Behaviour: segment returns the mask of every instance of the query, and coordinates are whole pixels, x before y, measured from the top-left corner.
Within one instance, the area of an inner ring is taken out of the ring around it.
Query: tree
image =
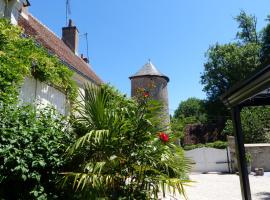
[[[180,102],[180,103],[174,114],[174,118],[179,118],[183,117],[185,118],[194,117],[195,120],[199,122],[205,122],[206,118],[205,113],[204,100],[199,99],[194,97],[190,97],[192,98],[189,98],[185,101]]]
[[[190,97],[192,98],[189,98],[185,101],[180,102],[180,103],[177,109],[175,110],[173,118],[171,120],[171,127],[173,132],[177,135],[179,139],[183,139],[185,132],[184,132],[187,125],[192,124],[196,124],[205,123],[207,120],[206,112],[205,107],[205,101],[194,97]]]
[[[239,23],[238,28],[241,30],[237,32],[236,36],[240,41],[242,43],[247,43],[245,44],[252,43],[257,43],[257,45],[260,41],[257,32],[257,18],[253,15],[249,15],[243,11],[239,12],[241,13],[234,19]]]
[[[255,43],[251,43],[243,45],[236,43],[232,43],[221,45],[217,43],[209,48],[206,54],[207,61],[204,65],[204,71],[201,77],[201,82],[204,86],[204,90],[207,94],[208,98],[212,100],[216,100],[226,91],[233,85],[238,82],[248,77],[252,72],[260,67],[260,50],[261,46]]]
[[[201,76],[201,82],[204,86],[204,91],[206,92],[208,99],[207,105],[211,107],[210,114],[214,118],[217,116],[224,116],[228,115],[227,110],[219,99],[219,97],[231,87],[238,82],[246,78],[253,72],[261,68],[261,44],[260,39],[256,31],[256,19],[253,15],[248,15],[242,11],[239,16],[235,18],[239,25],[240,30],[236,33],[237,41],[222,45],[217,43],[209,48],[206,54],[207,61],[204,65],[204,71]]]
[[[180,139],[180,142],[182,142],[181,140],[184,138],[185,134],[185,129],[187,125],[194,124],[199,124],[200,122],[194,117],[186,117],[186,118],[182,116],[178,117],[180,118],[172,118],[171,121],[171,127],[172,131],[177,137],[178,138]]]
[[[268,23],[264,29],[263,28],[262,35],[262,42],[261,57],[261,61],[264,67],[265,66],[266,66],[270,64],[270,15],[268,15],[266,20]]]
[[[260,106],[262,107],[256,107],[244,108],[241,113],[241,119],[242,129],[244,137],[244,142],[247,143],[266,143],[270,142],[270,127],[269,123],[270,119],[270,107]],[[232,120],[228,120],[226,124],[226,126],[223,132],[224,134],[228,135],[232,135],[233,131],[233,129]]]
[[[91,86],[87,86],[83,98],[85,103],[80,106],[78,110],[78,114],[75,118],[74,131],[76,134],[79,129],[80,136],[70,148],[69,153],[81,159],[76,162],[76,171],[64,173],[66,177],[65,183],[73,182],[73,186],[82,193],[86,199],[157,199],[158,192],[168,187],[172,187],[173,191],[177,190],[184,195],[184,186],[188,169],[188,163],[184,156],[183,150],[176,145],[174,135],[159,129],[159,127],[153,124],[156,118],[156,105],[147,97],[142,94],[137,100],[128,99],[109,87],[105,86],[99,87]]]

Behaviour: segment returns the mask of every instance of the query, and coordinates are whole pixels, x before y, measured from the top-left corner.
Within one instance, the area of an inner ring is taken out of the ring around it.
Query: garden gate
[[[188,151],[185,152],[186,157],[190,158],[191,159],[193,164],[192,171],[193,172],[207,173],[208,172],[230,172],[230,165],[229,160],[230,162],[230,157],[229,153],[227,149],[220,149],[210,148],[202,147],[204,148],[199,148]]]

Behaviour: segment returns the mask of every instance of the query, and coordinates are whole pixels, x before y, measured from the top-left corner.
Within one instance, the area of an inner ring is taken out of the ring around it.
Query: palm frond
[[[74,180],[73,181],[73,188],[77,190],[82,190],[87,186],[93,188],[99,188],[101,191],[103,187],[104,189],[109,186],[113,184],[113,176],[110,174],[104,174],[86,173],[77,173],[70,172],[66,173],[62,173],[65,177],[63,181],[65,183],[70,179]]]
[[[78,139],[77,140],[74,144],[74,145],[69,148],[68,151],[71,155],[72,154],[78,149],[83,147],[87,144],[88,146],[92,141],[95,144],[100,144],[109,138],[110,132],[107,130],[93,130]]]

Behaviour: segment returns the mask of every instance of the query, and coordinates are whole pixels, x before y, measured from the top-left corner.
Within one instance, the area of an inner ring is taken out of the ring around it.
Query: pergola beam
[[[247,169],[246,165],[245,154],[244,142],[241,124],[240,112],[243,107],[254,106],[270,105],[270,65],[269,65],[249,78],[235,85],[231,88],[224,94],[221,97],[221,99],[226,106],[232,110],[232,116],[234,127],[236,150],[238,162],[238,167],[241,187],[242,195],[243,200],[251,200],[251,195]]]
[[[237,158],[238,168],[240,181],[242,198],[244,200],[251,200],[251,196],[249,180],[247,166],[245,156],[245,152],[244,141],[241,124],[241,119],[240,115],[241,109],[239,106],[236,106],[232,108],[232,118],[234,127],[235,137],[236,152]]]
[[[240,104],[250,99],[256,98],[256,95],[260,95],[261,92],[267,89],[269,89],[270,85],[270,65],[269,65],[254,75],[250,77],[250,78],[238,83],[231,88],[224,94],[221,97],[221,99],[225,105],[229,108],[231,108]],[[268,96],[269,98],[269,93]]]
[[[267,98],[259,98],[248,100],[247,100],[244,102],[238,105],[241,107],[245,107],[256,106],[265,106],[270,105],[270,99],[269,97]]]

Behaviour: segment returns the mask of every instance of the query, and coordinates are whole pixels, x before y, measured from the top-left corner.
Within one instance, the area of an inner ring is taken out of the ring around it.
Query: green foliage
[[[270,107],[265,107],[261,106],[263,107],[256,107],[244,108],[241,113],[241,119],[242,129],[244,137],[244,142],[247,143],[266,143],[270,142],[270,128],[269,124],[270,118]],[[233,125],[231,120],[228,120],[225,128],[222,132],[227,135],[232,135],[234,131],[233,130]]]
[[[98,88],[94,86],[87,86],[85,95],[82,98],[86,101],[78,107],[78,114],[73,124],[74,130],[79,136],[76,142],[69,149],[69,153],[75,157],[76,161],[76,170],[73,172],[64,172],[65,178],[64,184],[72,184],[75,190],[81,194],[81,198],[90,199],[157,199],[157,195],[159,191],[164,191],[168,188],[173,192],[176,190],[184,195],[184,185],[189,182],[186,179],[189,167],[188,162],[184,156],[183,150],[174,144],[176,139],[173,134],[169,134],[169,142],[162,141],[159,137],[160,129],[152,123],[156,117],[155,112],[157,105],[144,96],[136,100],[128,99],[120,94],[112,88],[108,86],[103,86]]]
[[[234,19],[239,23],[238,28],[241,30],[237,32],[237,38],[241,40],[242,42],[247,43],[258,43],[259,41],[258,35],[257,32],[257,20],[255,16],[253,15],[249,15],[243,11],[239,12],[241,13]]]
[[[66,164],[68,160],[62,156],[67,148],[71,143],[73,137],[66,131],[67,126],[62,116],[58,115],[54,109],[48,108],[43,109],[42,111],[30,106],[20,107],[9,105],[0,104],[0,199],[57,199],[64,195],[61,191],[57,189],[57,178],[59,178],[59,172],[63,171],[63,168]]]
[[[172,118],[171,121],[171,127],[172,131],[179,139],[183,139],[183,138],[185,134],[185,129],[187,125],[194,124],[199,124],[200,122],[199,120],[192,116],[190,117],[183,117],[183,115],[182,115],[178,118]]]
[[[219,149],[223,149],[227,148],[228,144],[227,142],[221,141],[216,141],[212,143],[201,144],[191,145],[186,145],[184,146],[184,150],[189,151],[187,150],[192,150],[198,148],[206,147]]]
[[[194,97],[190,97],[192,98],[189,98],[185,101],[180,102],[180,103],[174,114],[174,118],[185,118],[194,117],[197,121],[202,122],[202,123],[206,121],[206,117],[205,112],[206,114],[205,107],[204,103],[205,104],[204,100],[199,99]]]
[[[251,153],[247,152],[245,155],[245,157],[247,164],[250,164],[252,161],[252,157]]]
[[[174,116],[171,120],[171,126],[173,133],[174,133],[181,139],[184,137],[185,133],[185,129],[187,125],[194,124],[199,124],[204,123],[207,121],[207,117],[205,107],[205,101],[194,97],[190,98],[189,98],[185,101],[180,102],[180,103],[174,114]]]
[[[204,71],[201,77],[201,82],[204,86],[204,90],[208,97],[208,101],[206,105],[210,118],[215,118],[219,116],[228,116],[229,114],[223,103],[218,98],[231,87],[238,82],[248,77],[258,69],[262,68],[261,62],[262,58],[261,55],[262,45],[261,38],[257,32],[256,27],[257,20],[254,16],[246,14],[246,13],[242,11],[235,19],[238,23],[239,30],[236,35],[237,41],[225,44],[219,44],[217,43],[209,48],[206,54],[207,61],[204,65]]]
[[[246,78],[255,70],[259,68],[260,64],[260,50],[261,46],[255,43],[250,43],[243,45],[236,43],[223,44],[225,45],[216,44],[210,47],[206,55],[207,61],[204,65],[204,71],[201,77],[201,82],[204,86],[204,90],[210,100],[216,100],[225,92],[231,87],[238,82]]]
[[[46,49],[39,45],[31,38],[25,38],[21,29],[10,24],[10,22],[5,19],[0,19],[0,65],[1,63],[0,72],[0,101],[9,102],[16,101],[18,94],[18,89],[22,84],[25,77],[33,75],[36,78],[44,82],[51,84],[60,89],[67,94],[70,100],[74,100],[77,95],[77,90],[75,82],[72,79],[73,72],[63,65],[57,57],[50,55]]]
[[[226,118],[230,116],[227,110],[223,104],[219,99],[221,95],[238,82],[248,77],[257,70],[258,70],[270,63],[269,54],[270,56],[270,32],[269,17],[267,18],[268,24],[259,35],[256,29],[257,21],[255,16],[249,15],[242,11],[236,18],[235,18],[239,25],[239,30],[236,35],[238,40],[236,42],[220,45],[221,44],[216,44],[210,47],[206,55],[207,61],[204,65],[204,71],[201,77],[201,82],[204,86],[204,91],[207,93],[208,99],[206,106],[209,118],[217,118],[217,116],[222,116]],[[245,142],[250,143],[269,142],[269,122],[270,110],[262,108],[249,108],[243,110],[241,115],[242,119],[243,130],[245,137]],[[229,119],[223,132],[225,134],[232,134],[233,132],[232,121]]]
[[[266,22],[267,20],[267,25],[263,28],[262,33],[262,42],[261,57],[261,61],[263,64],[263,66],[266,66],[270,64],[270,16],[267,16]]]

